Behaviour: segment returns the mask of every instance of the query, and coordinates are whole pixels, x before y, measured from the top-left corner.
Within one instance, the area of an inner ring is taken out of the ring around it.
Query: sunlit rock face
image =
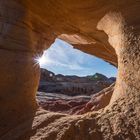
[[[140,139],[140,127],[139,123],[140,113],[140,96],[139,92],[140,86],[139,82],[140,80],[140,58],[139,29],[140,17],[138,13],[140,6],[140,2],[136,0],[125,0],[109,1],[101,0],[97,1],[93,0],[89,0],[83,1],[79,0],[75,1],[57,0],[53,1],[49,0],[45,1],[33,0],[35,1],[25,0],[0,0],[0,67],[0,110],[3,114],[0,114],[0,139],[4,140],[27,139],[68,140],[87,140],[92,139],[103,140],[127,140]],[[86,52],[97,56],[114,65],[118,66],[118,75],[114,93],[109,106],[97,112],[91,112],[85,115],[73,116],[64,115],[57,113],[51,113],[37,108],[35,97],[35,93],[37,89],[37,85],[39,80],[39,68],[34,66],[34,57],[40,55],[44,49],[49,47],[55,39],[57,37],[71,43],[74,47]]]

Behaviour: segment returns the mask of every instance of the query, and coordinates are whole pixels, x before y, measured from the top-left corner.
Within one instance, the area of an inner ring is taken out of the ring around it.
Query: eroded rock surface
[[[49,71],[45,69],[41,69],[41,73],[39,86],[38,91],[43,92],[50,93],[54,93],[67,95],[72,96],[81,95],[85,95],[89,96],[98,92],[109,86],[116,81],[116,78],[114,77],[109,78],[101,74],[97,73],[93,75],[85,76],[81,77],[77,76],[71,76],[59,74],[56,75],[50,71]]]
[[[76,114],[81,114],[91,111],[97,111],[102,108],[106,107],[109,103],[112,96],[114,89],[114,85],[116,84],[113,84],[109,87],[104,89],[98,93],[97,92],[94,96],[93,94],[89,102],[87,102],[85,106],[82,108],[81,109],[81,110],[76,111]]]
[[[114,83],[115,78],[108,78],[103,75],[99,74],[96,74],[92,76],[82,77],[72,76],[56,75],[53,73],[44,69],[42,69],[40,83],[39,90],[45,91],[43,92],[37,92],[37,100],[40,106],[45,109],[49,111],[65,113],[70,114],[82,114],[87,112],[96,110],[96,111],[102,108],[103,108],[109,104],[112,94],[114,90],[114,84],[113,84],[109,87],[108,87],[113,81]],[[41,87],[42,83],[44,88]],[[91,90],[91,86],[92,88],[94,91]],[[75,87],[80,86],[77,88]],[[59,78],[59,79],[56,78],[60,77]],[[107,87],[109,88],[104,88]],[[97,92],[100,91],[99,93]]]

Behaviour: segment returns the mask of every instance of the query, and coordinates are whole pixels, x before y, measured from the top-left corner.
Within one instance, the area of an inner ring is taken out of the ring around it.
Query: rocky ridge
[[[108,78],[105,76],[101,74],[97,73],[93,75],[83,77],[73,76],[65,76],[61,74],[56,75],[52,72],[49,71],[45,69],[41,69],[41,73],[40,82],[37,94],[37,99],[40,106],[49,111],[64,113],[71,114],[82,114],[91,111],[100,109],[108,105],[112,94],[113,93],[112,86],[109,89],[107,87],[111,85],[117,79],[114,77]],[[106,90],[103,89],[107,88]],[[114,83],[113,86],[114,88]]]
[[[38,91],[42,92],[51,93],[58,93],[71,96],[82,95],[91,95],[96,93],[102,90],[110,85],[116,81],[116,78],[114,77],[108,78],[105,76],[101,74],[97,73],[93,75],[83,77],[73,76],[65,76],[61,74],[56,75],[52,72],[49,71],[45,69],[41,69],[41,73],[40,82],[39,86]]]

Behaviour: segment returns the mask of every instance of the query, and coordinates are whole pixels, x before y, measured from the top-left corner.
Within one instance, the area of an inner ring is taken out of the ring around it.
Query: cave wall
[[[102,0],[99,2],[91,1],[91,0],[87,2],[85,1],[80,2],[78,1],[62,1],[64,0],[58,1],[43,1],[40,5],[40,1],[36,0],[33,3],[29,0],[19,1],[17,0],[18,3],[22,5],[28,9],[29,22],[33,29],[34,30],[38,32],[36,33],[41,35],[40,39],[41,38],[45,42],[45,46],[41,45],[39,48],[41,47],[48,48],[53,41],[54,43],[54,41],[56,37],[66,41],[67,42],[71,44],[76,48],[101,58],[107,61],[116,66],[117,66],[117,57],[114,48],[108,43],[107,39],[108,39],[107,35],[103,32],[98,30],[97,29],[96,27],[99,20],[104,16],[106,12],[112,9],[115,9],[114,5],[118,5],[117,8],[120,6],[120,9],[123,5],[122,1],[119,5],[119,1],[111,4]],[[107,5],[109,6],[104,6]]]

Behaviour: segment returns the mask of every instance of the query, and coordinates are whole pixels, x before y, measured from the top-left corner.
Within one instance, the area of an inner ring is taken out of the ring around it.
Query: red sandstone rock
[[[97,73],[96,74],[83,77],[75,76],[66,76],[59,74],[60,75],[55,75],[55,74],[45,69],[41,69],[41,73],[40,82],[39,86],[38,91],[49,93],[58,93],[71,96],[82,95],[89,95],[94,94],[102,90],[107,87],[114,82],[115,82],[116,78],[108,78],[105,76],[101,74]]]
[[[73,99],[75,98],[68,100],[63,99],[49,100],[49,99],[45,101],[41,102],[43,101],[39,101],[40,106],[45,109],[51,111],[65,113],[69,114],[73,114],[73,112],[77,112],[75,111],[79,109],[80,107],[80,110],[83,106],[84,105],[88,102],[88,100],[83,98],[81,101],[81,98],[77,99],[79,98]]]
[[[92,97],[89,101],[83,97],[82,99],[80,98],[74,98],[73,96],[73,99],[51,99],[47,99],[44,101],[43,102],[38,100],[40,105],[45,109],[51,111],[64,113],[73,114],[82,114],[86,113],[90,111],[96,111],[102,108],[103,108],[109,104],[112,94],[114,90],[114,84],[111,85],[111,86],[107,88],[92,96]],[[47,98],[47,93],[46,96]]]
[[[97,111],[102,108],[106,107],[109,103],[114,90],[114,84],[111,85],[111,86],[107,88],[92,96],[91,100],[84,106],[86,107],[84,107],[80,110],[77,111],[76,114],[81,114],[86,113],[90,111]]]

